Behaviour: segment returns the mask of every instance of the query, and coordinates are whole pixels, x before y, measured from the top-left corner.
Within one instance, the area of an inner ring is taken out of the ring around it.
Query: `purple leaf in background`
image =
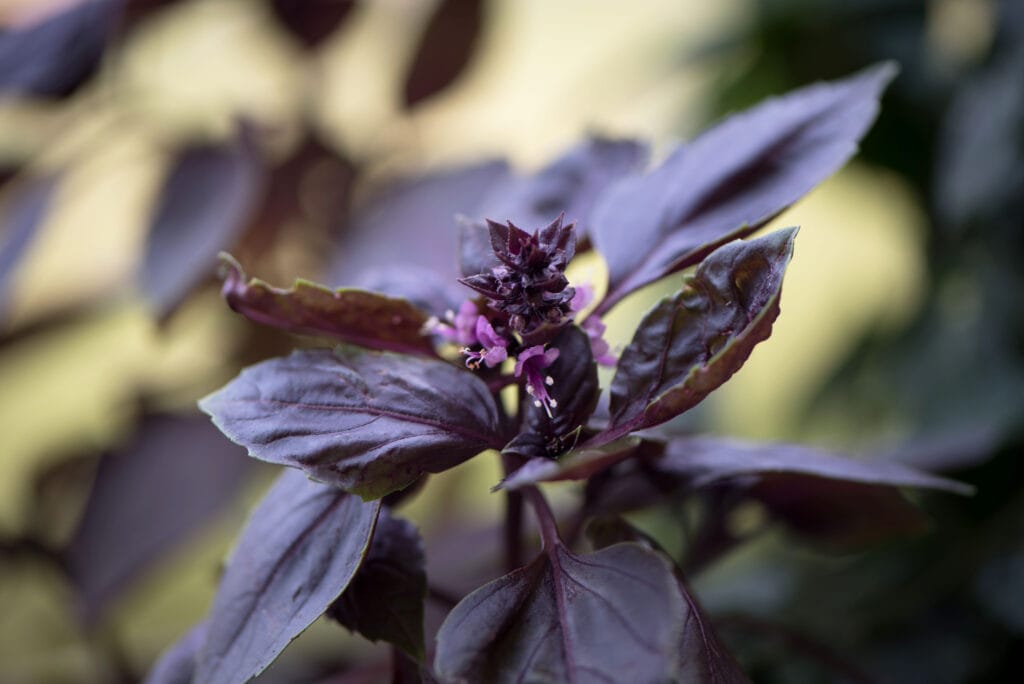
[[[196,665],[194,684],[215,684],[247,681],[267,667],[288,644],[318,618],[348,586],[367,553],[379,510],[380,502],[365,502],[336,488],[308,480],[302,472],[286,469],[252,514],[229,561],[208,615],[206,635]]]
[[[98,66],[105,47],[116,25],[124,0],[80,0],[67,8],[26,27],[0,30],[0,93],[26,96],[61,97],[68,95],[92,75]]]
[[[493,185],[509,174],[504,161],[490,161],[474,165],[439,171],[395,182],[383,188],[356,209],[332,262],[329,282],[361,287],[405,298],[437,315],[454,306],[466,295],[464,289],[457,285],[457,215],[474,216],[481,199]]]
[[[523,681],[566,682],[657,682],[678,681],[678,641],[688,620],[687,608],[668,561],[661,555],[636,544],[617,544],[592,554],[576,555],[560,544],[548,549],[529,564],[478,589],[465,598],[451,611],[438,633],[434,670],[441,682],[519,682]]]
[[[484,382],[468,371],[441,361],[401,355],[373,353],[353,348],[341,348],[335,351],[319,350],[296,351],[288,357],[272,359],[247,368],[226,387],[200,401],[200,406],[229,438],[247,448],[252,456],[270,462],[300,468],[316,479],[336,485],[370,500],[403,488],[425,473],[444,471],[488,448],[500,448],[505,444],[495,403]]]
[[[593,212],[593,241],[609,265],[608,294],[597,313],[607,311],[630,292],[699,261],[718,246],[757,230],[842,166],[853,155],[860,140],[876,117],[881,92],[897,72],[893,65],[887,62],[840,81],[816,84],[767,101],[750,110],[732,116],[683,145],[650,173],[625,179],[604,196]]]
[[[242,450],[225,441],[220,433],[202,416],[153,415],[143,419],[136,433],[126,445],[100,459],[93,487],[78,525],[63,552],[70,577],[78,592],[81,610],[87,624],[94,623],[111,601],[154,562],[208,522],[234,499],[252,465]]]
[[[484,0],[440,0],[424,30],[404,85],[404,104],[407,109],[447,88],[468,66],[478,43],[484,18]]]
[[[345,591],[329,608],[328,615],[349,629],[359,633],[372,641],[384,640],[400,648],[419,663],[425,659],[424,622],[424,602],[427,592],[427,582],[423,541],[415,526],[406,520],[393,518],[385,507],[381,512],[370,549],[356,576]]]
[[[508,220],[530,230],[548,224],[563,212],[567,223],[575,222],[577,241],[588,237],[592,209],[613,183],[642,169],[648,158],[648,147],[640,141],[592,136],[571,149],[535,174],[512,177],[496,186],[483,201],[477,216],[503,222]]]
[[[23,185],[10,188],[8,194],[13,196],[8,199],[8,204],[4,213],[0,218],[0,322],[2,322],[4,310],[6,306],[6,289],[12,274],[27,251],[45,217],[58,183],[57,176],[48,176],[34,179]]]
[[[611,387],[609,428],[593,439],[598,444],[611,441],[627,433],[662,423],[691,408],[731,377],[746,361],[755,345],[769,337],[773,323],[778,314],[783,275],[791,256],[796,229],[784,229],[760,238],[734,242],[719,248],[706,259],[678,293],[662,300],[643,319],[630,343],[622,353]]]
[[[204,621],[191,629],[186,634],[164,651],[143,680],[143,684],[192,684],[195,672],[198,653],[206,638],[207,627]]]
[[[293,35],[309,48],[314,48],[341,28],[349,17],[356,4],[356,0],[271,0],[271,8],[278,21]]]
[[[189,147],[179,152],[165,181],[154,211],[139,277],[142,290],[160,317],[166,317],[204,279],[213,275],[219,252],[231,248],[243,233],[257,205],[264,178],[264,171],[252,130],[245,124],[240,124],[236,136],[229,142],[216,145],[206,144]]]
[[[696,487],[703,487],[721,481],[750,475],[761,476],[772,474],[798,474],[819,478],[893,487],[937,489],[964,495],[973,494],[973,488],[968,485],[910,468],[894,461],[862,460],[841,456],[816,449],[793,444],[769,444],[702,436],[679,438],[668,441],[664,456],[652,461],[652,467],[659,472],[676,476],[685,476]]]
[[[297,333],[329,336],[338,340],[370,348],[434,356],[433,345],[429,337],[420,332],[429,317],[407,301],[357,289],[332,290],[305,280],[298,280],[287,290],[273,287],[258,278],[247,279],[239,264],[225,253],[222,257],[222,270],[226,272],[222,292],[232,309],[255,322]]]

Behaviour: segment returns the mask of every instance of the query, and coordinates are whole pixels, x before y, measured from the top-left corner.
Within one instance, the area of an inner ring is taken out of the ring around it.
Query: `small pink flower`
[[[587,335],[590,340],[592,354],[596,362],[605,366],[614,366],[617,362],[617,357],[610,352],[610,348],[608,344],[603,338],[606,327],[598,316],[590,315],[580,326]]]
[[[535,405],[544,408],[550,418],[552,414],[551,409],[557,406],[557,401],[548,394],[547,387],[553,385],[553,377],[543,374],[543,370],[553,364],[559,355],[559,350],[555,348],[545,350],[543,345],[535,345],[524,350],[518,354],[514,373],[517,378],[525,373],[526,381],[526,392],[533,397]]]
[[[508,341],[496,333],[489,321],[483,316],[477,316],[474,328],[474,337],[481,346],[479,351],[472,350],[468,347],[463,347],[462,352],[467,356],[466,365],[474,369],[479,367],[480,363],[484,363],[488,368],[492,368],[502,363],[508,358],[507,349]]]
[[[436,317],[430,318],[425,324],[423,328],[424,333],[437,335],[448,341],[464,347],[472,346],[478,343],[475,329],[477,320],[480,316],[476,306],[471,300],[464,300],[460,306],[458,313],[448,311],[443,322]]]
[[[570,303],[570,308],[573,313],[577,313],[587,307],[594,300],[594,288],[589,284],[575,286],[575,293]]]

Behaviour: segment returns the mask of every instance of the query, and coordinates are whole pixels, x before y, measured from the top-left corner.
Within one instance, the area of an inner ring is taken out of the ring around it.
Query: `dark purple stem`
[[[540,528],[543,545],[546,552],[551,553],[558,546],[562,545],[554,515],[547,501],[538,488],[534,487],[523,488],[523,494],[533,508],[537,517]]]

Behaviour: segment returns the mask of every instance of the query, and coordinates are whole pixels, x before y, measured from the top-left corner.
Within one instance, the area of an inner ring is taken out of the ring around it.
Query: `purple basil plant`
[[[497,216],[461,220],[461,301],[426,303],[355,288],[330,289],[302,280],[286,291],[248,277],[226,256],[223,293],[231,307],[255,322],[341,341],[336,348],[303,349],[253,366],[199,404],[225,434],[262,461],[288,466],[252,515],[226,567],[208,618],[165,656],[150,675],[151,681],[245,682],[265,669],[297,635],[324,613],[371,640],[389,642],[396,652],[394,681],[489,682],[742,682],[747,677],[718,640],[683,576],[735,541],[712,510],[684,565],[616,514],[635,507],[723,491],[758,499],[780,517],[809,513],[798,506],[804,491],[831,497],[858,496],[887,511],[905,487],[965,492],[963,485],[886,461],[851,459],[796,445],[746,443],[665,431],[659,427],[696,405],[733,375],[772,328],[797,233],[795,227],[749,237],[847,161],[877,114],[879,97],[895,70],[884,64],[837,82],[814,85],[728,118],[645,171],[643,146],[621,142],[614,165],[577,151],[558,163],[575,165],[574,181],[540,202],[529,178],[507,185],[507,204],[529,200],[530,225]],[[500,458],[505,474],[494,490],[507,499],[503,543],[507,571],[465,595],[448,596],[447,615],[432,641],[424,637],[424,601],[446,599],[426,575],[423,543],[416,528],[392,510],[428,477],[474,458]],[[633,291],[667,277],[679,278],[679,288],[647,312],[627,346],[614,352],[603,338],[602,317]],[[567,268],[576,254],[594,248],[608,264],[607,286],[569,281]],[[540,484],[563,479],[585,482],[578,509],[553,511]],[[614,368],[605,401],[598,380],[598,365]],[[523,517],[532,509],[540,544]],[[618,143],[591,141],[584,151]]]

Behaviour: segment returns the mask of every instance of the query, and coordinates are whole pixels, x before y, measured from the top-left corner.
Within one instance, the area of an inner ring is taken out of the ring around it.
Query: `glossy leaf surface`
[[[441,361],[399,355],[371,353],[354,348],[300,351],[247,368],[229,384],[199,403],[228,437],[249,449],[250,454],[261,460],[300,468],[316,479],[337,485],[366,498],[376,498],[406,486],[426,472],[439,472],[456,465],[485,449],[504,446],[496,406],[485,384],[472,373]]]
[[[276,288],[259,279],[247,279],[239,264],[229,256],[223,255],[224,283],[221,291],[231,308],[255,322],[298,333],[330,336],[336,339],[368,348],[431,355],[434,351],[429,337],[420,332],[428,316],[407,301],[357,289],[330,289],[306,280],[297,280],[290,289]]]
[[[686,606],[666,558],[637,544],[618,544],[588,555],[575,555],[559,544],[525,566],[478,589],[461,601],[450,613],[438,633],[435,671],[441,682],[655,682],[676,681],[678,670],[678,640],[686,621]]]
[[[318,618],[348,586],[368,550],[379,510],[379,502],[365,502],[332,486],[309,481],[301,471],[285,470],[250,518],[229,561],[208,616],[206,637],[198,658],[194,683],[246,682],[267,667],[288,644]]]
[[[263,179],[263,169],[250,131],[243,126],[233,141],[219,145],[199,145],[187,148],[179,153],[161,190],[146,243],[144,260],[139,277],[143,292],[160,315],[167,315],[202,280],[213,275],[219,252],[230,248],[241,235],[255,209]]]
[[[392,517],[385,508],[381,512],[370,549],[356,576],[346,590],[330,608],[328,614],[339,623],[373,641],[384,640],[398,647],[415,660],[422,662],[425,656],[425,647],[423,627],[424,601],[427,591],[427,583],[423,542],[415,526],[408,521]]]
[[[608,293],[598,312],[606,311],[630,292],[699,261],[717,247],[758,229],[842,166],[856,152],[858,142],[876,117],[880,94],[896,72],[891,64],[882,64],[840,81],[816,84],[767,101],[750,110],[728,118],[676,150],[661,165],[647,175],[628,178],[606,194],[593,213],[593,240],[610,267]]]
[[[601,444],[628,432],[662,423],[694,406],[733,375],[747,359],[755,345],[770,336],[772,323],[778,315],[783,274],[791,256],[796,229],[785,229],[757,239],[733,242],[720,248],[704,261],[679,292],[662,300],[643,319],[631,342],[622,353],[611,387],[610,426],[598,439]]]

